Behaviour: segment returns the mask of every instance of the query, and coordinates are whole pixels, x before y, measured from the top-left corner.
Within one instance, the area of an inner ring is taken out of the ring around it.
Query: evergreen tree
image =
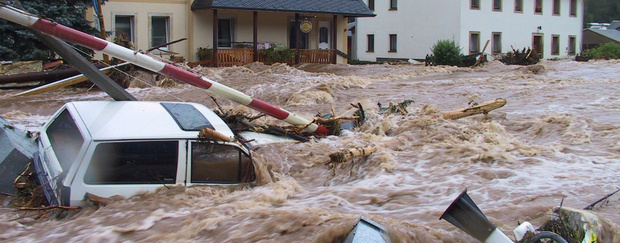
[[[11,60],[15,61],[22,60],[48,60],[54,58],[54,53],[44,44],[37,39],[27,28],[0,18],[0,21],[0,53],[0,60]],[[27,12],[50,19],[60,24],[91,34],[96,35],[96,31],[85,18],[85,10],[94,3],[92,0],[29,0],[21,2],[21,7]],[[9,5],[18,6],[17,1],[6,1]],[[92,51],[81,47],[82,50],[92,53]]]

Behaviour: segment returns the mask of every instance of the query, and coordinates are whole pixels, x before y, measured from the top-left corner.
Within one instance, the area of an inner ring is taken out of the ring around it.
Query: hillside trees
[[[608,23],[614,20],[620,20],[620,1],[616,0],[586,0],[585,5],[585,17],[584,21],[586,24],[591,22]]]
[[[0,19],[0,51],[0,60],[11,60],[15,61],[22,60],[48,60],[54,58],[54,53],[46,46],[41,42],[26,28],[3,19]],[[90,22],[85,19],[85,10],[94,3],[92,0],[27,0],[20,3],[25,11],[33,14],[51,19],[58,23],[95,35],[97,31],[91,27]],[[16,6],[15,1],[7,1],[11,5]],[[87,49],[81,49],[91,54],[93,52]]]

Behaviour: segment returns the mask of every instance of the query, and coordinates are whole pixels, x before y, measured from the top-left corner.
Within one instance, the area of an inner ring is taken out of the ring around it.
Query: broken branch
[[[596,204],[597,204],[609,198],[620,191],[620,189],[617,190],[609,194],[593,203],[584,208],[586,210],[592,210]]]
[[[338,117],[326,118],[316,117],[315,120],[316,122],[323,123],[328,123],[336,121],[345,120],[356,120],[360,118],[357,116],[352,116],[350,117]]]
[[[36,207],[22,207],[18,208],[21,210],[36,211],[45,210],[64,209],[71,210],[80,209],[80,207],[65,206],[61,206],[55,205],[54,206]]]
[[[201,138],[210,140],[221,141],[230,142],[234,141],[234,139],[226,136],[223,134],[207,127],[205,127],[200,131],[199,136]]]

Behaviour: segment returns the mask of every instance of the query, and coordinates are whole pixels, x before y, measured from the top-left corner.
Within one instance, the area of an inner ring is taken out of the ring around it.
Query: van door
[[[40,182],[43,186],[45,195],[49,203],[55,205],[68,205],[68,199],[66,195],[62,195],[61,188],[69,185],[79,164],[79,161],[90,140],[89,134],[86,133],[82,134],[80,127],[81,123],[75,121],[79,119],[73,117],[66,106],[60,109],[43,129],[40,135],[39,144],[40,157],[35,162],[35,168]]]
[[[240,148],[231,143],[221,143],[210,141],[191,141],[188,147],[188,159],[189,163],[187,167],[187,177],[188,184],[234,184],[246,182],[251,182],[255,181],[254,167],[250,156]]]

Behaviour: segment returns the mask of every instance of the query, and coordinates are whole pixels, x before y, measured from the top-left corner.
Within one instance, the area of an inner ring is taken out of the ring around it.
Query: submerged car
[[[181,102],[103,101],[68,102],[42,127],[38,144],[39,149],[34,158],[35,169],[48,201],[51,205],[78,206],[88,193],[103,197],[118,195],[129,197],[143,191],[152,191],[164,185],[237,184],[255,181],[254,167],[248,148],[237,142],[217,141],[199,138],[199,131],[206,127],[215,131],[226,137],[234,137],[233,133],[224,121],[211,110],[201,104]]]

